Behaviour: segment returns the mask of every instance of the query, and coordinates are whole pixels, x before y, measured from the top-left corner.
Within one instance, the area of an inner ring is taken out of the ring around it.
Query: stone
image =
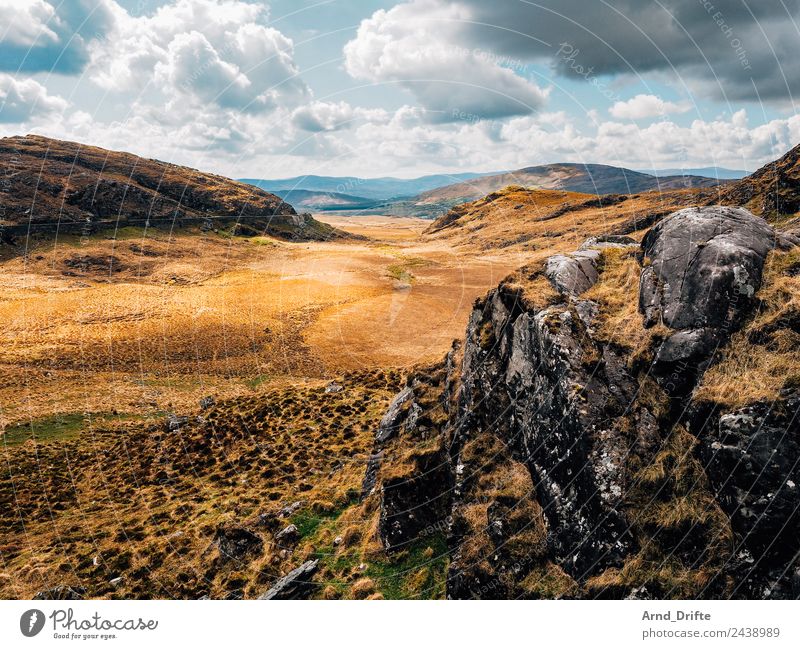
[[[710,327],[730,332],[737,327],[754,302],[754,297],[761,284],[765,256],[776,246],[776,233],[769,224],[744,209],[718,206],[686,209],[674,212],[648,231],[642,242],[643,255],[651,261],[641,274],[639,305],[646,327],[661,322],[673,329],[702,329]]]
[[[634,239],[625,235],[617,235],[612,234],[608,235],[601,235],[588,238],[580,247],[580,249],[599,248],[629,248],[636,247],[640,244]]]
[[[332,381],[326,385],[325,389],[325,393],[337,393],[343,391],[343,386],[335,381]]]
[[[360,495],[360,500],[362,501],[373,492],[377,482],[378,473],[383,460],[383,451],[379,450],[371,453],[368,459]]]
[[[317,584],[311,580],[318,569],[318,560],[311,560],[302,564],[274,583],[272,587],[257,599],[266,600],[291,600],[304,599],[309,595],[317,588]]]
[[[397,434],[404,423],[407,416],[409,408],[407,407],[413,399],[413,390],[409,387],[405,387],[401,392],[396,395],[380,422],[375,438],[376,443],[382,444],[386,442]]]
[[[177,431],[184,425],[188,422],[188,417],[184,416],[178,416],[172,413],[167,416],[167,429],[172,432]]]
[[[59,585],[54,587],[48,588],[37,592],[32,599],[37,600],[80,600],[84,599],[86,590],[82,587],[77,587],[65,585]]]
[[[596,264],[601,252],[595,249],[582,249],[567,255],[555,255],[548,258],[545,263],[544,274],[558,292],[566,295],[577,296],[589,289],[597,282],[598,276]]]
[[[200,409],[204,411],[209,409],[214,406],[216,402],[213,396],[207,396],[202,398],[201,398],[199,403]]]
[[[302,507],[304,501],[296,501],[292,503],[279,509],[276,515],[280,518],[286,518],[292,515]]]
[[[296,543],[300,537],[298,529],[296,525],[290,524],[275,535],[276,542],[281,545],[290,545]]]

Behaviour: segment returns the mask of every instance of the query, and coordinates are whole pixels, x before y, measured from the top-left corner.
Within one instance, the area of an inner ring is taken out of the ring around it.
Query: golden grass
[[[240,589],[247,598],[259,595],[277,576],[316,553],[332,553],[337,518],[357,495],[376,424],[399,385],[398,375],[378,373],[340,377],[342,392],[326,393],[323,385],[266,390],[261,394],[220,403],[204,414],[204,423],[191,421],[178,431],[132,424],[85,430],[82,437],[35,444],[31,442],[4,451],[11,470],[0,478],[0,542],[5,576],[0,582],[0,596],[11,598],[28,597],[41,588],[64,582],[85,587],[90,597],[224,597]],[[222,524],[247,525],[264,539],[264,552],[241,561],[220,562],[212,539]],[[272,541],[272,534],[294,521],[303,535],[295,550],[287,554]],[[299,499],[304,505],[290,518],[264,528],[257,515]],[[108,580],[123,575],[124,583],[115,589]],[[358,536],[351,533],[347,540],[354,543]]]
[[[633,358],[652,349],[654,340],[667,334],[668,329],[661,324],[646,330],[643,326],[641,314],[638,309],[639,278],[641,273],[641,266],[636,257],[638,250],[607,248],[602,251],[598,266],[600,274],[598,282],[581,296],[597,302],[600,308],[597,329],[597,338],[630,352]]]
[[[770,254],[766,264],[762,286],[757,296],[760,303],[755,313],[745,324],[741,330],[733,335],[730,342],[723,352],[723,358],[705,373],[695,395],[697,399],[712,401],[733,408],[760,400],[774,400],[782,388],[800,385],[800,268],[800,252],[796,249],[788,252],[777,251]]]

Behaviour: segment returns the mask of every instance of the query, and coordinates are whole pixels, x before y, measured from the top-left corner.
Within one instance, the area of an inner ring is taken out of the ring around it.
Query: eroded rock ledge
[[[790,597],[800,595],[798,567],[798,412],[800,397],[788,397],[775,409],[763,404],[733,412],[693,405],[692,391],[699,377],[754,307],[766,256],[777,245],[786,245],[769,225],[740,208],[704,208],[676,211],[647,233],[640,247],[630,239],[588,241],[578,252],[549,259],[539,272],[559,293],[549,304],[535,304],[517,282],[507,280],[475,304],[462,345],[456,345],[442,364],[419,371],[395,400],[380,425],[363,495],[381,499],[380,536],[388,552],[406,548],[434,532],[446,533],[450,550],[447,592],[451,598],[558,597]],[[612,249],[640,266],[638,300],[645,348],[634,351],[598,332],[609,307],[585,296],[597,282],[603,284],[605,256]]]

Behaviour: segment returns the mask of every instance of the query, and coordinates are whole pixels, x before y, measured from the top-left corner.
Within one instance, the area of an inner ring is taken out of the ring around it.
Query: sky
[[[800,143],[800,118],[795,97],[800,98],[800,0],[408,0],[404,2],[371,0],[0,0],[0,136],[36,133],[134,153],[236,177],[279,178],[302,174],[411,177],[429,173],[509,170],[552,162],[605,163],[643,170],[719,166],[752,171]]]

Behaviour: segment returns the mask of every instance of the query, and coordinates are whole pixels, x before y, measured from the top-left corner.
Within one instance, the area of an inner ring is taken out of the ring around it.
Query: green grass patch
[[[39,443],[47,443],[68,440],[76,437],[84,430],[94,425],[118,422],[143,420],[147,417],[138,413],[120,413],[116,414],[105,412],[101,413],[61,413],[27,422],[23,422],[8,426],[2,434],[2,440],[5,445],[14,446],[23,444],[30,439],[34,439]]]
[[[246,240],[254,245],[272,248],[276,248],[280,246],[272,239],[268,237],[264,236],[253,236]]]
[[[79,434],[89,421],[86,415],[82,413],[60,413],[52,416],[18,424],[7,427],[3,435],[3,440],[6,445],[13,446],[23,444],[30,439],[34,439],[40,443],[69,439]]]
[[[385,599],[443,599],[445,595],[446,577],[448,562],[448,548],[443,534],[435,534],[417,542],[401,553],[387,557],[385,560],[373,561],[367,566],[366,575],[374,580]]]
[[[399,263],[393,264],[387,267],[387,272],[389,276],[396,280],[407,283],[413,282],[416,278],[411,269],[427,265],[430,263],[427,259],[414,257],[408,258],[403,257]]]

